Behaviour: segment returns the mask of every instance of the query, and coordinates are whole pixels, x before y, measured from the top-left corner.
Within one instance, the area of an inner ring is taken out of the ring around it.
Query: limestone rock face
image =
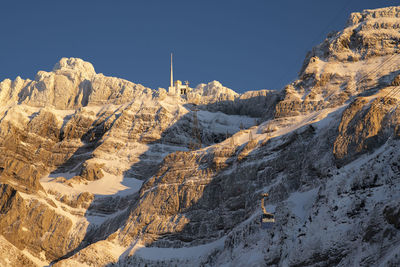
[[[327,39],[313,50],[306,61],[310,60],[314,57],[321,59],[333,59],[343,61],[356,61],[372,57],[390,55],[397,52],[397,48],[395,44],[398,41],[399,35],[398,29],[400,8],[395,6],[391,7],[352,13],[344,30],[339,32],[334,32],[328,35]]]
[[[9,242],[21,250],[21,260],[32,259],[35,263],[56,261],[102,239],[106,239],[128,220],[131,206],[138,201],[138,194],[141,184],[156,173],[165,156],[176,151],[188,151],[195,141],[205,146],[220,142],[243,128],[255,125],[254,118],[234,114],[230,115],[208,110],[206,106],[198,111],[192,111],[190,101],[165,95],[161,96],[152,90],[121,79],[96,74],[92,65],[79,59],[62,59],[58,62],[52,72],[39,72],[35,81],[25,82],[18,78],[16,82],[3,81],[0,93],[16,98],[3,98],[5,106],[0,123],[0,146],[3,152],[0,156],[0,183],[4,192],[0,198],[3,214],[0,221],[4,230],[0,234]],[[201,131],[201,141],[193,137],[195,116],[197,120],[197,126]],[[214,101],[212,93],[208,92],[209,101]]]
[[[389,253],[392,243],[400,238],[396,229],[397,225],[395,204],[386,205],[387,200],[394,201],[389,193],[396,191],[399,169],[396,163],[399,157],[398,141],[391,139],[377,153],[370,153],[367,159],[357,164],[350,163],[356,158],[352,153],[344,162],[346,168],[336,168],[333,149],[341,133],[340,129],[347,116],[340,108],[311,126],[301,122],[299,128],[282,136],[274,136],[274,132],[261,136],[254,135],[254,139],[250,140],[249,130],[237,133],[235,144],[228,140],[205,149],[193,152],[176,152],[166,156],[155,174],[144,183],[139,192],[138,201],[132,206],[125,222],[117,231],[102,242],[93,243],[70,258],[58,262],[58,266],[67,266],[71,264],[112,263],[127,266],[134,264],[151,264],[158,265],[179,263],[186,266],[210,263],[218,265],[228,262],[240,265],[245,262],[249,254],[258,253],[264,256],[257,263],[274,264],[289,260],[291,266],[319,264],[352,264],[358,252],[352,249],[357,244],[366,250],[360,258],[360,264],[370,264],[381,260],[367,249],[372,245],[383,241],[384,254]],[[269,188],[271,206],[266,206],[269,211],[273,206],[277,222],[272,231],[261,230],[259,224],[259,188]],[[223,239],[223,245],[201,256],[185,258],[174,254],[154,259],[155,255],[146,253],[168,251],[172,248],[181,251],[192,249],[198,250]],[[128,250],[123,258],[116,257],[107,252],[103,255],[101,251],[108,251],[116,246],[127,246],[133,243],[142,245]],[[369,103],[360,99],[353,113],[363,109],[368,115]],[[363,112],[357,120],[365,126],[372,123]],[[288,245],[292,253],[283,258],[279,254]],[[382,123],[383,132],[393,130],[389,124]],[[368,148],[370,152],[375,151],[382,143]],[[394,254],[386,259],[391,262],[397,262]],[[376,197],[384,191],[384,200]],[[323,242],[318,232],[325,233]],[[386,114],[390,120],[395,119],[392,114]],[[385,240],[385,233],[391,238]],[[246,137],[246,142],[238,143]],[[384,110],[390,106],[386,103]],[[349,106],[350,111],[355,107]]]
[[[272,90],[261,90],[257,91],[248,91],[241,95],[236,100],[240,109],[238,113],[244,115],[248,115],[254,117],[262,117],[266,119],[273,117],[274,113],[274,108],[276,104],[279,99],[279,92]]]
[[[273,90],[261,90],[257,91],[249,91],[244,93],[240,95],[235,95],[235,97],[222,100],[222,101],[211,102],[207,101],[207,104],[199,105],[199,108],[215,112],[219,111],[228,114],[238,114],[258,118],[262,121],[272,118],[274,116],[275,108],[276,104],[280,98],[281,93]]]
[[[1,209],[0,225],[1,233],[6,239],[20,250],[28,249],[32,254],[39,258],[39,254],[45,252],[45,258],[50,259],[54,259],[68,252],[68,249],[74,242],[68,234],[72,224],[70,219],[59,215],[38,200],[32,199],[22,197],[20,192],[8,184],[0,184],[0,191],[2,194],[0,205]]]
[[[397,99],[385,99],[379,98],[375,100],[367,107],[369,102],[365,99],[359,98],[348,107],[343,113],[341,122],[339,126],[339,134],[334,144],[333,152],[338,162],[346,161],[354,159],[359,154],[372,151],[383,144],[391,134],[391,131],[387,131],[394,125],[399,124],[399,116],[398,111],[392,114],[388,114],[388,108],[386,108],[396,104]],[[382,101],[386,101],[386,103],[382,105]]]
[[[83,168],[80,175],[82,178],[87,180],[92,181],[100,179],[105,176],[104,175],[101,169],[105,165],[103,164],[96,164],[98,163],[91,164],[86,162],[86,163],[83,164]]]
[[[58,109],[69,109],[82,107],[91,104],[103,104],[110,103],[121,104],[127,102],[138,94],[147,94],[152,95],[152,90],[148,89],[141,85],[137,85],[122,79],[111,77],[106,77],[101,74],[96,74],[92,64],[77,58],[62,58],[55,66],[51,72],[39,71],[36,76],[34,81],[28,80],[23,80],[18,76],[15,81],[7,80],[7,79],[0,83],[0,102],[4,104],[19,102],[38,107],[52,106]]]
[[[5,237],[0,236],[0,255],[4,255],[0,259],[0,265],[3,266],[40,266],[36,264],[25,255],[17,248],[11,243],[4,238]]]
[[[379,89],[388,85],[398,74],[399,65],[397,45],[400,35],[399,31],[400,19],[398,6],[374,10],[366,10],[360,13],[352,13],[345,29],[339,32],[329,34],[322,44],[315,47],[309,52],[299,73],[299,78],[285,88],[284,98],[276,106],[276,117],[293,116],[327,108],[343,105],[346,101],[368,90]]]
[[[9,103],[15,103],[19,101],[20,100],[20,96],[23,90],[29,86],[32,82],[32,81],[28,79],[26,80],[21,79],[19,76],[13,81],[9,79],[5,79],[4,81],[0,82],[0,102],[3,106]]]
[[[283,91],[260,90],[237,94],[216,81],[196,87],[191,94],[181,97],[171,96],[162,90],[157,91],[120,79],[96,74],[92,65],[79,59],[61,59],[51,72],[39,72],[35,80],[6,80],[0,83],[0,180],[0,265],[11,266],[31,265],[76,266],[221,266],[225,265],[240,266],[398,266],[400,256],[398,246],[400,242],[398,198],[400,173],[400,136],[397,87],[400,70],[400,60],[389,40],[394,40],[398,17],[397,7],[354,13],[343,32],[332,34],[307,57],[298,80],[286,86]],[[266,210],[274,214],[276,222],[268,231],[260,227],[260,193],[269,193]]]

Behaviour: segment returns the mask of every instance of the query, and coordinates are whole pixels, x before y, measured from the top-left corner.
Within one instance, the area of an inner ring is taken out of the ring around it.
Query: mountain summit
[[[56,63],[52,71],[52,72],[57,73],[68,73],[75,72],[79,74],[77,75],[91,79],[96,73],[92,64],[88,62],[83,61],[82,59],[76,58],[63,58],[57,63]]]

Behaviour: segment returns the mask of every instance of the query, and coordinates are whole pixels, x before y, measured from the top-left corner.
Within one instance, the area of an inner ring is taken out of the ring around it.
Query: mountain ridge
[[[344,30],[330,35],[307,55],[298,79],[280,91],[268,90],[252,91],[239,95],[215,81],[195,88],[193,93],[183,97],[169,96],[165,90],[155,90],[120,79],[96,74],[92,65],[79,59],[61,59],[52,72],[40,72],[34,81],[18,79],[0,82],[1,117],[0,122],[0,146],[4,152],[0,157],[0,187],[3,194],[0,198],[0,241],[18,252],[19,259],[0,249],[4,262],[12,266],[31,261],[39,265],[45,263],[57,266],[162,266],[169,265],[192,266],[244,265],[305,266],[400,265],[399,242],[399,144],[398,78],[400,71],[400,58],[393,42],[399,42],[400,12],[398,6],[352,14]],[[266,209],[275,214],[276,223],[269,231],[260,227],[260,193],[270,194]]]

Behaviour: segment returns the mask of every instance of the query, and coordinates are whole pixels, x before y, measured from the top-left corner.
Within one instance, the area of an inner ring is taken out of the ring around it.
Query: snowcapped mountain
[[[395,7],[352,13],[345,30],[330,35],[307,55],[298,79],[280,91],[266,90],[247,92],[240,95],[216,81],[199,85],[185,97],[178,97],[121,79],[96,74],[92,65],[80,59],[62,58],[51,72],[40,71],[34,80],[5,80],[0,83],[0,146],[3,152],[0,156],[0,265],[9,266],[108,266],[266,266],[368,266],[372,265],[395,266],[400,265],[400,211],[399,207],[400,151],[399,113],[398,109],[400,62],[398,47],[400,28],[400,9]],[[275,214],[276,224],[268,230],[260,228],[260,194],[269,192],[267,210]]]

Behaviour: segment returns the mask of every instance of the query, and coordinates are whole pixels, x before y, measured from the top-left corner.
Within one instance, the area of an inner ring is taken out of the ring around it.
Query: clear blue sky
[[[398,1],[366,0],[337,0],[333,1],[317,0],[282,0],[278,1],[262,0],[175,0],[125,0],[104,0],[34,1],[5,0],[0,2],[0,79],[20,77],[33,79],[37,71],[42,70],[50,71],[61,57],[79,57],[92,63],[97,71],[106,75],[120,77],[152,88],[167,87],[169,83],[169,62],[170,52],[174,52],[176,79],[189,80],[193,86],[199,83],[217,80],[238,92],[257,89],[279,89],[296,77],[307,51],[323,40],[328,32],[342,29],[350,13],[364,9],[396,5]]]

